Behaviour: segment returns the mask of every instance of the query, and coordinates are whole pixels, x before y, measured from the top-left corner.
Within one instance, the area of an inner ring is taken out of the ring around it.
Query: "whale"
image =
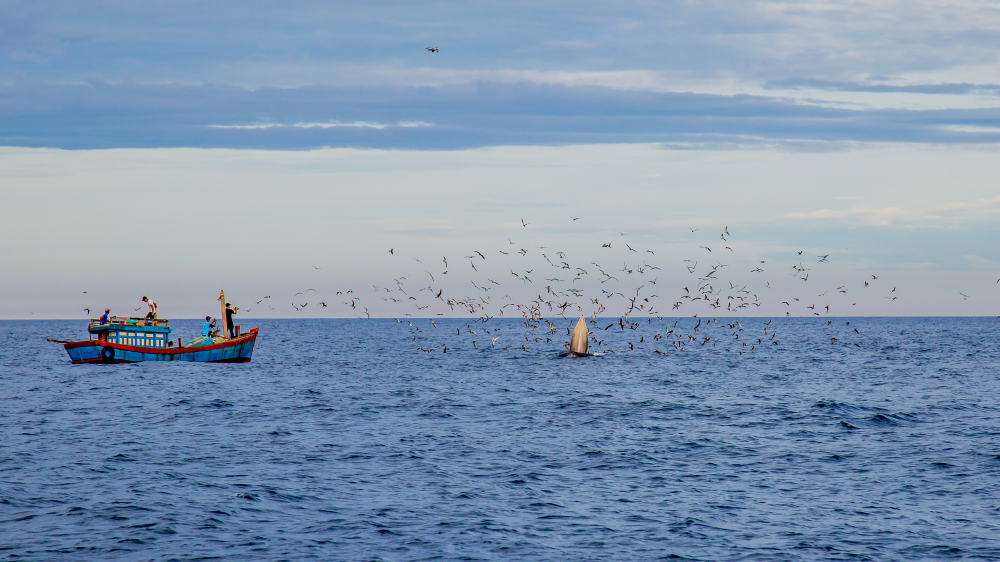
[[[570,350],[559,354],[560,357],[586,357],[592,355],[588,353],[588,345],[589,333],[584,316],[581,316],[572,333],[570,344]]]

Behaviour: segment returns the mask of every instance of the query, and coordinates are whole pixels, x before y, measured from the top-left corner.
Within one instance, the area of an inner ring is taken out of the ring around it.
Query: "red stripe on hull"
[[[131,363],[146,362],[144,361],[128,361],[115,359],[111,361],[105,361],[100,358],[92,359],[72,361],[71,364],[112,364]],[[210,361],[196,361],[199,362],[224,363],[247,363],[251,362],[251,358],[238,357],[240,358],[236,358]]]

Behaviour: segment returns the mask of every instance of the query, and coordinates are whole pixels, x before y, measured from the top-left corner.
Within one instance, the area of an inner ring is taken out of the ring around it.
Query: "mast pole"
[[[220,290],[220,295],[219,299],[221,304],[221,318],[222,331],[223,337],[227,337],[228,332],[228,328],[225,308],[226,306],[224,290]]]

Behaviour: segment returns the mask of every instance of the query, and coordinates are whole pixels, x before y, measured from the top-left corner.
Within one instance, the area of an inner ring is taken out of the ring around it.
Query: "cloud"
[[[763,96],[655,92],[583,86],[480,82],[430,87],[372,86],[320,86],[249,89],[212,85],[109,83],[58,84],[22,82],[0,86],[0,145],[65,148],[181,147],[299,150],[323,147],[457,149],[505,145],[558,145],[634,143],[660,143],[673,148],[721,148],[782,145],[799,150],[831,150],[845,143],[870,142],[967,144],[1000,142],[1000,109],[934,110],[915,111],[846,109],[807,105]]]
[[[984,93],[994,95],[1000,93],[1000,84],[945,83],[927,84],[900,84],[869,82],[838,81],[811,79],[786,79],[766,82],[764,86],[765,90],[808,89],[849,92],[890,93],[951,94]]]
[[[982,134],[1000,134],[1000,126],[961,125],[944,125],[940,128],[945,131],[959,133]]]
[[[938,227],[957,227],[973,223],[994,222],[1000,219],[1000,196],[990,198],[985,198],[970,202],[958,202],[921,208],[883,207],[885,208],[862,207],[841,211],[824,209],[808,212],[796,212],[784,214],[784,218],[796,221],[811,221],[834,222],[867,226]]]
[[[809,3],[755,0],[715,0],[707,2],[658,2],[624,0],[612,4],[598,0],[534,2],[511,0],[464,5],[385,1],[356,3],[241,1],[139,3],[108,0],[93,2],[7,0],[0,27],[0,74],[49,81],[81,81],[100,75],[110,80],[134,79],[148,82],[223,83],[252,87],[297,86],[320,82],[346,84],[370,81],[370,69],[482,71],[653,71],[691,78],[757,83],[808,79],[830,82],[865,82],[872,78],[924,75],[951,76],[944,83],[1000,82],[1000,69],[995,60],[995,36],[1000,24],[1000,12],[995,3],[979,0],[931,2],[815,0]],[[336,73],[336,64],[353,64],[357,73]],[[439,46],[442,52],[429,55],[423,47]]]

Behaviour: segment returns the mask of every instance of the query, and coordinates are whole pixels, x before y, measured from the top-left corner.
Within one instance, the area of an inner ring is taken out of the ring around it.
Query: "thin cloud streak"
[[[418,122],[401,122],[394,125],[381,123],[361,122],[346,123],[332,122],[326,123],[299,123],[291,124],[269,123],[246,125],[208,125],[209,128],[224,129],[259,129],[282,128],[290,128],[309,129],[313,128],[326,129],[339,127],[370,128],[380,130],[395,126],[404,128],[427,127],[434,126],[430,123]]]
[[[839,211],[828,209],[821,209],[809,212],[786,213],[783,218],[795,221],[820,221],[845,225],[888,226],[911,228],[945,227],[952,228],[967,226],[975,223],[996,222],[1000,217],[1000,196],[968,202],[957,202],[923,208],[905,208],[896,206],[883,208],[863,207]]]

